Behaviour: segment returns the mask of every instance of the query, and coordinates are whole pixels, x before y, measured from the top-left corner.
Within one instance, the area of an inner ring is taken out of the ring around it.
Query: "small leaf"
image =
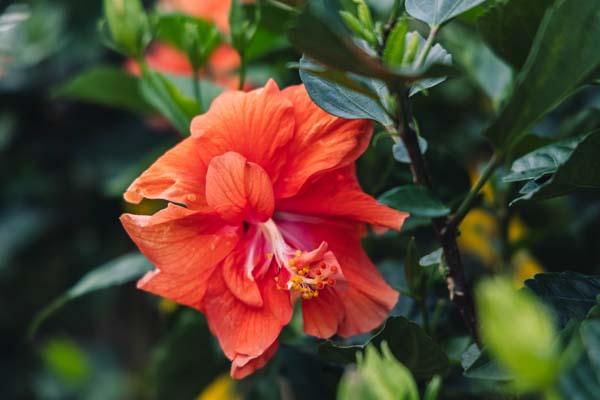
[[[525,286],[531,290],[555,311],[561,326],[565,326],[569,320],[573,319],[580,320],[584,320],[592,307],[596,305],[596,297],[600,292],[600,276],[590,276],[572,272],[562,272],[560,273],[550,273],[538,274],[532,279],[525,281]]]
[[[431,26],[439,26],[453,18],[471,9],[484,2],[486,0],[406,0],[405,6],[408,13],[412,16],[422,21],[426,22]]]
[[[558,0],[545,16],[539,28],[525,65],[516,79],[516,85],[509,101],[486,131],[486,135],[500,149],[509,149],[523,137],[528,134],[534,125],[545,115],[584,85],[592,80],[600,65],[600,54],[597,50],[597,45],[600,40],[600,10],[596,0],[567,1]]]
[[[452,56],[439,44],[435,44],[430,50],[423,64],[423,68],[428,68],[434,65],[443,65],[452,66]],[[410,92],[410,96],[413,96],[418,93],[436,86],[445,81],[448,77],[437,77],[435,78],[431,78],[419,80],[413,83]],[[416,36],[418,39],[418,52],[420,53],[424,48],[426,40],[417,32],[415,32]]]
[[[139,78],[128,73],[123,68],[107,67],[98,67],[86,71],[76,76],[53,91],[54,96],[69,98],[103,105],[113,107],[125,109],[132,112],[148,114],[153,112],[153,107],[141,96],[139,88]]]
[[[488,8],[484,14],[477,21],[479,29],[483,36],[494,52],[518,70],[523,66],[530,50],[538,28],[547,9],[552,6],[555,0],[530,0],[526,1],[518,0],[506,0],[504,1],[495,1],[493,6]]]
[[[406,37],[408,32],[409,24],[407,18],[401,18],[396,23],[387,40],[383,55],[383,60],[389,67],[398,67],[402,66],[406,45]]]
[[[69,301],[90,293],[100,290],[124,284],[132,281],[138,279],[153,268],[150,262],[142,255],[138,253],[130,253],[115,259],[89,272],[65,293],[36,314],[29,331],[30,337],[33,337],[41,324],[50,316]]]
[[[592,367],[596,374],[596,378],[600,383],[600,319],[594,319],[590,320],[586,320],[581,324],[580,331],[584,347]]]
[[[520,191],[521,196],[514,200],[511,204],[520,200],[539,199],[545,199],[564,195],[579,189],[600,190],[600,159],[596,156],[600,150],[600,130],[592,133],[543,147],[518,159],[513,163],[510,174],[504,177],[505,182],[514,182],[527,181]]]
[[[423,257],[419,260],[419,265],[423,267],[437,266],[443,263],[443,248],[440,248],[430,253]]]
[[[348,88],[324,78],[317,76],[309,71],[321,67],[304,57],[300,61],[300,76],[311,99],[318,105],[327,112],[338,117],[349,119],[370,119],[378,122],[384,126],[393,129],[394,123],[393,121],[379,101],[370,96]],[[353,76],[346,79],[354,79],[353,83],[356,85],[361,85],[367,90],[375,96],[386,96],[387,90],[384,84],[372,79]]]
[[[451,210],[440,201],[426,188],[420,185],[407,185],[392,189],[380,196],[379,201],[395,209],[407,212],[413,216],[434,218],[444,216],[449,214]]]
[[[400,142],[395,143],[392,149],[394,158],[397,161],[403,163],[410,164],[411,162],[409,154],[403,141],[398,141]],[[423,137],[419,136],[418,139],[419,145],[421,152],[421,154],[425,154],[428,148],[428,142]]]
[[[430,378],[437,374],[441,374],[447,369],[449,361],[442,349],[425,332],[421,327],[403,317],[391,317],[386,323],[384,328],[364,345],[341,346],[329,341],[319,346],[319,353],[323,358],[333,362],[342,363],[354,363],[356,352],[364,350],[368,344],[372,343],[378,346],[383,341],[387,342],[393,355],[409,369],[416,378]]]

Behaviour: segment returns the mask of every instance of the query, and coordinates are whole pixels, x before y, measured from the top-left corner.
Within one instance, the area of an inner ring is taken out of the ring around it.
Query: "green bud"
[[[409,65],[413,63],[415,59],[419,49],[420,42],[420,38],[418,32],[411,32],[406,35],[406,48],[402,62],[402,65]]]
[[[368,6],[364,0],[354,0],[355,4],[357,4],[357,11],[359,20],[366,29],[372,31],[374,26],[373,20]]]
[[[363,27],[360,21],[351,13],[347,11],[343,10],[341,12],[340,10],[340,15],[348,28],[353,32],[358,35],[362,36]]]
[[[545,389],[552,385],[559,371],[559,352],[557,338],[553,318],[546,308],[530,293],[522,290],[517,292],[508,280],[499,278],[482,281],[477,287],[476,294],[479,318],[481,323],[481,331],[484,343],[498,361],[502,365],[514,375],[516,389],[523,392]]]
[[[381,343],[381,355],[374,345],[369,345],[366,349],[364,355],[359,354],[357,358],[357,369],[346,373],[340,383],[337,400],[367,400],[390,399],[418,400],[419,396],[416,384],[409,370],[400,363],[392,354],[386,342]]]
[[[406,38],[408,31],[408,19],[404,18],[400,18],[396,23],[387,40],[383,55],[383,59],[386,64],[391,67],[400,67],[403,62],[406,46]]]
[[[104,8],[105,16],[111,36],[112,41],[116,49],[126,55],[133,57],[140,57],[144,52],[151,39],[150,25],[146,14],[140,0],[104,0]]]

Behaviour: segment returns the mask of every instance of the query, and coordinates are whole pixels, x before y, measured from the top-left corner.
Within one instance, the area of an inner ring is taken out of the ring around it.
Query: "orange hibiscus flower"
[[[365,151],[372,135],[372,124],[364,120],[344,120],[325,113],[312,102],[303,86],[290,87],[282,91],[271,80],[264,88],[246,93],[237,91],[226,92],[216,99],[207,113],[194,119],[191,128],[192,135],[164,155],[130,186],[124,196],[128,202],[138,203],[144,198],[168,200],[168,207],[152,216],[122,215],[121,220],[130,237],[157,268],[137,283],[139,288],[197,309],[204,313],[225,354],[232,362],[231,376],[242,378],[263,366],[276,351],[279,332],[290,321],[294,302],[301,299],[305,333],[321,338],[328,338],[334,335],[349,336],[370,331],[380,325],[397,301],[398,293],[387,285],[362,248],[361,240],[366,224],[400,230],[407,215],[384,206],[362,191],[356,179],[354,161]]]

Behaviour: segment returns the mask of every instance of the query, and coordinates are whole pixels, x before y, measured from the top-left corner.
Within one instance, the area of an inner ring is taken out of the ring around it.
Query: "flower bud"
[[[530,293],[522,290],[516,292],[509,280],[497,278],[481,282],[476,289],[476,294],[478,309],[478,314],[481,324],[481,331],[484,343],[501,365],[511,372],[515,377],[516,390],[525,391],[537,390],[549,387],[553,382],[558,372],[559,351],[553,318],[547,309]]]
[[[145,50],[151,39],[150,26],[148,19],[140,0],[104,0],[104,7],[105,17],[110,31],[111,39],[116,50],[117,50],[128,56],[135,57],[141,56]]]
[[[372,343],[368,346],[363,354],[359,354],[357,358],[357,369],[346,372],[340,383],[338,399],[351,400],[380,399],[396,399],[418,400],[419,398],[417,386],[409,370],[400,363],[392,354],[386,342],[381,343],[381,355]]]

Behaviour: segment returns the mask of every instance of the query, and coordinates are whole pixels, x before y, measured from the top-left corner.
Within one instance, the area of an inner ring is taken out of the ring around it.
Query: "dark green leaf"
[[[121,108],[138,113],[151,113],[154,108],[141,96],[139,88],[139,78],[128,73],[123,68],[107,67],[98,67],[86,71],[68,81],[53,92],[54,95],[103,105],[112,107]]]
[[[56,299],[43,309],[37,313],[30,327],[30,336],[33,336],[42,322],[69,301],[93,292],[127,283],[137,279],[153,268],[150,262],[142,255],[138,253],[130,253],[115,259],[89,272],[65,293]]]
[[[509,93],[513,78],[513,73],[510,67],[501,60],[484,44],[479,36],[473,31],[459,25],[453,25],[445,28],[442,32],[442,39],[444,44],[452,54],[455,65],[464,71],[471,81],[481,88],[484,93],[492,100],[495,106],[498,107],[503,98]]]
[[[398,141],[400,142],[395,143],[392,149],[393,155],[395,160],[399,162],[409,164],[411,163],[410,156],[403,141]],[[423,137],[419,136],[418,141],[421,154],[426,154],[428,147],[428,142]]]
[[[518,70],[523,66],[528,55],[538,28],[547,9],[552,6],[555,0],[509,0],[495,2],[494,6],[489,8],[485,14],[479,18],[478,25],[483,37],[497,55],[501,57]]]
[[[319,354],[324,358],[330,361],[340,363],[354,363],[356,352],[364,350],[369,343],[378,345],[383,341],[387,342],[394,356],[410,370],[416,378],[429,378],[446,370],[448,366],[448,358],[442,350],[424,331],[421,327],[403,317],[391,317],[386,323],[385,327],[375,336],[363,345],[347,346],[338,346],[331,342],[326,342],[319,347]]]
[[[554,310],[562,327],[571,319],[582,320],[586,318],[588,312],[596,303],[596,297],[600,292],[600,277],[596,276],[589,276],[573,272],[563,272],[559,273],[550,273],[538,274],[532,279],[527,280],[524,284]]]
[[[486,131],[486,135],[500,148],[509,148],[521,139],[545,115],[592,78],[592,73],[597,70],[600,63],[600,54],[597,50],[597,44],[600,39],[600,10],[596,0],[567,1],[558,0],[555,5],[546,15],[539,29],[525,65],[516,80],[516,85],[511,98],[495,120]]]
[[[409,27],[408,18],[403,18],[398,20],[390,34],[387,40],[383,55],[383,60],[389,67],[401,67],[404,56],[406,45],[406,38]]]
[[[431,26],[438,26],[480,4],[486,0],[406,0],[405,4],[407,12],[412,16],[427,23]]]
[[[226,371],[226,361],[218,349],[211,336],[206,322],[200,313],[192,310],[183,310],[179,316],[175,324],[161,340],[149,359],[147,372],[148,376],[147,382],[156,399],[193,399],[220,374]]]
[[[415,70],[411,68],[399,69],[390,69],[384,66],[372,51],[365,50],[354,41],[338,15],[338,6],[334,0],[327,0],[320,2],[310,2],[299,16],[294,27],[289,32],[289,37],[292,44],[303,52],[307,56],[327,66],[341,70],[397,84],[414,81],[425,78],[439,78],[450,74],[454,71],[447,66],[436,64]]]
[[[420,185],[407,185],[395,188],[383,194],[379,199],[379,201],[395,209],[408,212],[412,216],[433,218],[448,215],[452,211],[440,201],[426,188]]]
[[[600,382],[600,319],[585,320],[581,325],[580,332],[585,350],[595,373],[597,381]]]
[[[600,190],[600,159],[598,155],[600,148],[600,130],[590,134],[567,140],[544,147],[520,158],[513,163],[512,172],[503,179],[508,182],[527,181],[520,191],[521,196],[513,201],[536,199],[545,199],[564,195],[576,190],[587,189]]]
[[[370,96],[351,89],[333,81],[325,78],[320,77],[308,71],[323,68],[304,57],[300,61],[300,76],[304,84],[309,95],[314,102],[330,114],[343,118],[350,119],[370,119],[378,122],[384,126],[393,128],[394,124],[392,120],[379,101]],[[373,79],[356,77],[348,78],[353,80],[354,85],[361,85],[367,90],[375,96],[380,95],[385,97],[387,89],[384,84]]]
[[[461,364],[464,371],[464,375],[470,378],[504,382],[512,381],[513,377],[493,360],[488,355],[487,351],[481,351],[476,344],[472,344],[462,355]]]
[[[420,267],[416,244],[414,237],[412,236],[407,247],[405,259],[405,277],[412,297],[419,299],[423,299],[423,269]]]

